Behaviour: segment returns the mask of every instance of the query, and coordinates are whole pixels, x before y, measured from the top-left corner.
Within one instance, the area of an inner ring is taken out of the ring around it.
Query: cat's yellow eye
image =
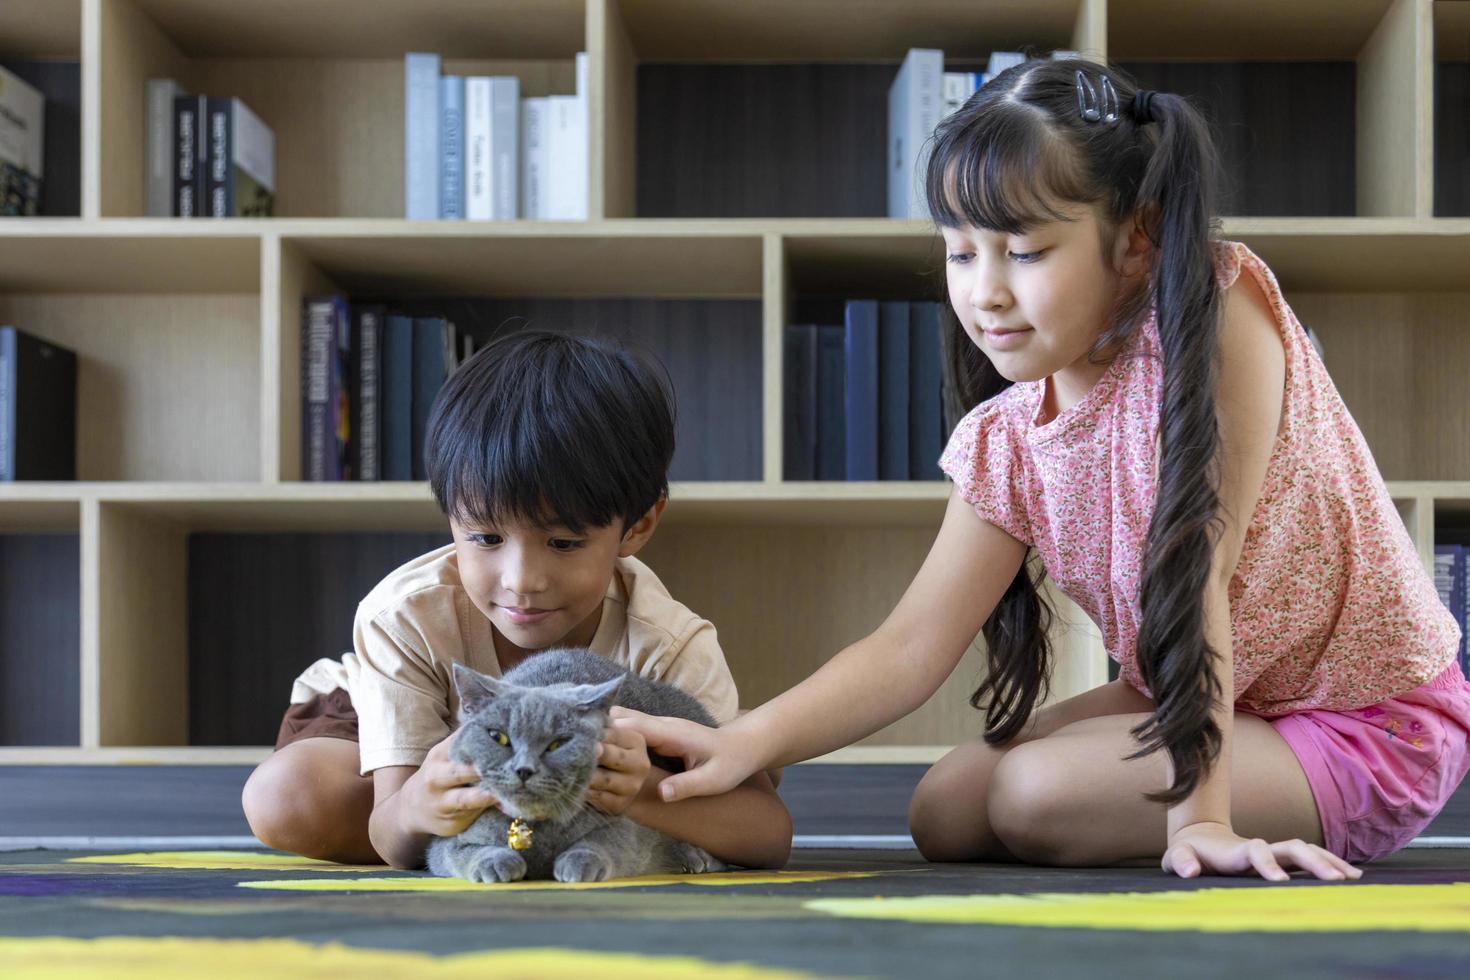
[[[508,747],[510,744],[510,740],[504,732],[492,729],[487,732],[493,740],[503,747]]]
[[[546,750],[548,753],[556,750],[564,744],[564,739],[555,739],[548,745]]]

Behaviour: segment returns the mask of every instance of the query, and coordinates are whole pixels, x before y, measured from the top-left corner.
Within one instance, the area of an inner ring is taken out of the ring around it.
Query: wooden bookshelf
[[[710,330],[734,344],[709,367],[747,379],[727,390],[728,419],[706,411],[681,439],[741,460],[733,477],[675,482],[665,524],[644,554],[680,599],[716,622],[747,705],[770,698],[878,623],[897,599],[930,546],[946,501],[946,484],[782,481],[782,333],[798,305],[863,296],[939,300],[941,247],[931,226],[862,213],[872,189],[810,148],[853,138],[852,113],[813,113],[801,135],[759,124],[741,131],[754,154],[778,152],[794,193],[741,198],[741,173],[679,135],[683,109],[663,123],[640,110],[699,80],[707,126],[740,112],[739,98],[783,78],[859,98],[893,72],[909,46],[941,47],[954,63],[982,61],[992,48],[1074,48],[1214,90],[1345,65],[1326,114],[1340,121],[1336,157],[1288,127],[1251,164],[1245,211],[1224,226],[1268,260],[1300,315],[1322,335],[1331,372],[1375,452],[1408,531],[1427,565],[1436,534],[1470,542],[1470,404],[1462,396],[1470,355],[1470,218],[1443,211],[1435,191],[1470,170],[1464,142],[1444,141],[1443,70],[1470,60],[1469,4],[1426,0],[1242,1],[1226,6],[1143,0],[919,0],[854,16],[844,0],[752,0],[739,4],[674,0],[261,0],[20,0],[0,28],[0,58],[80,60],[83,85],[81,218],[0,221],[0,318],[79,351],[78,483],[0,485],[0,571],[9,601],[0,625],[0,706],[37,706],[0,731],[0,763],[251,763],[263,757],[296,669],[346,646],[355,578],[376,579],[395,550],[445,538],[445,525],[424,484],[299,482],[300,308],[304,295],[339,290],[357,299],[450,300],[552,320],[650,319],[653,338]],[[402,212],[402,54],[437,50],[449,71],[517,73],[527,94],[571,90],[574,54],[590,52],[591,220],[580,223],[404,222]],[[280,218],[224,221],[147,219],[143,215],[144,80],[170,74],[191,88],[244,97],[277,132]],[[966,699],[984,660],[976,649],[922,711],[827,761],[925,761],[979,730]],[[1106,680],[1106,663],[1095,628],[1063,601],[1055,693],[1065,697]],[[242,608],[265,607],[319,584],[323,574],[342,583],[324,618],[295,613],[244,640],[215,613],[236,589]],[[201,725],[201,710],[232,710],[218,688],[242,668],[245,641],[270,649],[228,725]],[[1284,216],[1258,188],[1335,182],[1339,214],[1307,204]],[[1228,98],[1214,109],[1217,126],[1251,134],[1281,107]],[[671,161],[687,167],[700,191],[644,206]],[[853,181],[821,215],[802,210],[803,193],[829,179]],[[271,572],[298,554],[317,579]]]

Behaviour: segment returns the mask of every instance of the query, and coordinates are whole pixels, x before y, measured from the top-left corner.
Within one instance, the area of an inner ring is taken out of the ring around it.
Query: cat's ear
[[[459,697],[462,713],[473,713],[498,696],[502,690],[502,682],[498,679],[478,672],[455,661],[453,665],[453,680]]]
[[[568,694],[578,710],[585,712],[597,710],[606,711],[614,704],[618,693],[623,683],[624,678],[620,676],[599,685],[582,685],[573,687]]]

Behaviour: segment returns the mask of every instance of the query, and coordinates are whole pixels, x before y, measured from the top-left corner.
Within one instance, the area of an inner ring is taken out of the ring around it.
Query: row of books
[[[943,448],[942,391],[942,336],[938,302],[856,300],[845,303],[843,325],[788,325],[784,340],[783,469],[787,480],[941,480],[937,461]]]
[[[909,49],[888,94],[888,216],[898,218],[929,218],[922,183],[925,154],[929,139],[940,122],[963,105],[990,77],[1027,59],[1022,52],[998,51],[990,54],[985,72],[945,72],[943,51],[935,49]],[[1051,54],[1054,59],[1077,58],[1078,52],[1058,49]]]
[[[241,99],[187,94],[174,79],[158,78],[147,82],[146,187],[146,213],[153,217],[269,217],[273,214],[275,190],[275,135]]]
[[[445,318],[401,315],[376,304],[351,305],[342,296],[321,296],[304,300],[301,339],[302,392],[301,469],[303,481],[402,481],[427,479],[424,464],[424,438],[431,407],[447,376],[475,351],[473,340]]]
[[[45,101],[41,92],[7,69],[0,67],[0,216],[25,216],[37,214],[40,206],[44,159],[44,119]]]
[[[1470,546],[1455,544],[1436,544],[1433,557],[1433,580],[1440,597],[1460,625],[1462,634],[1458,660],[1463,670],[1470,675]]]
[[[586,220],[588,212],[589,175],[586,53],[575,56],[575,94],[521,99],[519,79],[513,76],[473,77],[440,74],[440,58],[437,54],[409,53],[405,60],[405,216],[410,219],[527,220]]]
[[[10,325],[0,326],[0,483],[21,480],[75,480],[75,455],[77,354]]]

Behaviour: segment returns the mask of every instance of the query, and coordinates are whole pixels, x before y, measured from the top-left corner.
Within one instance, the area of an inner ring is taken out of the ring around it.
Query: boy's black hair
[[[627,348],[607,341],[528,329],[498,339],[475,354],[449,377],[433,405],[426,435],[425,460],[431,489],[442,511],[465,525],[489,528],[509,522],[564,526],[576,533],[620,521],[626,530],[668,493],[667,474],[675,446],[674,395],[666,373]]]

